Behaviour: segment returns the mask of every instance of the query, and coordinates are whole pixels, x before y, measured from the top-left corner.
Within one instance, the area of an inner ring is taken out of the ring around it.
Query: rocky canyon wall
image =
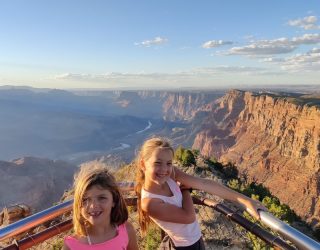
[[[232,162],[238,167],[241,173],[246,175],[249,179],[263,184],[283,202],[289,205],[299,215],[314,225],[320,224],[320,129],[320,111],[318,106],[302,105],[296,105],[291,98],[283,96],[260,94],[238,91],[231,91],[224,97],[216,101],[208,112],[207,120],[200,126],[204,127],[196,136],[193,147],[200,149],[203,154],[216,157],[225,162]]]

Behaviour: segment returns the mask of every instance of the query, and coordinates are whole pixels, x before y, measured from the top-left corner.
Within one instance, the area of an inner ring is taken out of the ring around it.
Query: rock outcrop
[[[9,162],[0,161],[0,209],[4,207],[19,203],[23,203],[36,210],[36,211],[44,209],[53,205],[53,203],[58,201],[62,195],[65,189],[67,189],[72,185],[73,179],[73,175],[77,168],[76,166],[62,161],[56,161],[31,157],[25,157]]]
[[[3,209],[0,213],[0,227],[5,226],[6,226],[19,220],[26,217],[31,215],[31,208],[28,206],[24,204],[19,204],[15,205],[3,208]]]
[[[274,195],[287,204],[300,216],[315,226],[320,224],[320,126],[320,110],[317,105],[301,103],[300,98],[270,94],[257,94],[239,91],[231,91],[224,97],[216,101],[208,110],[207,120],[201,125],[202,129],[196,136],[193,147],[199,149],[203,155],[218,157],[221,161],[234,163],[248,179],[262,184],[269,188]]]
[[[224,95],[224,91],[197,92],[187,91],[114,91],[115,98],[114,102],[119,107],[121,107],[126,114],[134,114],[135,116],[153,118],[157,119],[162,118],[168,121],[187,121],[193,118],[196,113],[200,110],[203,110],[207,104]]]
[[[167,92],[163,103],[163,108],[162,110],[164,119],[171,121],[182,120],[186,121],[190,120],[194,117],[196,113],[202,110],[206,110],[207,105],[215,100],[223,94],[219,92],[207,92],[209,93],[203,92],[199,93],[185,92]]]

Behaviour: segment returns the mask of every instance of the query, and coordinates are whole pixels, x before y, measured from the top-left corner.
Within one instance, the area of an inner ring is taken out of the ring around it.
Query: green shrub
[[[227,182],[228,187],[229,187],[234,190],[240,192],[241,190],[241,182],[237,179],[232,179]]]
[[[161,232],[159,228],[157,227],[150,227],[147,233],[146,238],[146,242],[145,249],[148,250],[153,250],[158,249],[159,246],[161,242]]]
[[[176,150],[174,154],[174,159],[177,161],[181,162],[183,153],[185,149],[183,148],[181,147],[183,146],[179,146]]]
[[[200,151],[196,149],[193,149],[192,152],[195,158],[198,158],[200,154]]]
[[[238,176],[238,171],[235,165],[234,165],[230,163],[227,164],[227,165],[222,168],[222,171],[226,178],[228,179],[237,178]]]
[[[183,166],[188,166],[195,165],[196,163],[196,162],[195,158],[192,152],[190,151],[192,150],[184,150],[184,151],[182,155],[181,162]]]
[[[58,239],[57,242],[56,240],[52,246],[52,250],[61,250],[64,244],[64,240],[61,238],[62,239]]]

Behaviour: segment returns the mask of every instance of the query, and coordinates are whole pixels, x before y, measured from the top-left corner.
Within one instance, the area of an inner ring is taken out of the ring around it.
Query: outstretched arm
[[[244,207],[251,215],[257,219],[261,219],[259,215],[258,210],[267,210],[260,202],[247,197],[213,180],[206,179],[193,176],[185,173],[179,169],[175,167],[175,177],[177,181],[184,185],[189,186],[195,189],[201,190],[211,194],[216,195],[222,198],[238,204]]]

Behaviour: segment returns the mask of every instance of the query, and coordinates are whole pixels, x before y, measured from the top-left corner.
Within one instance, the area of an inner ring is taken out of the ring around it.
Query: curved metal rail
[[[271,245],[277,247],[281,249],[290,250],[292,250],[297,249],[286,242],[280,238],[274,235],[262,228],[256,224],[250,221],[238,213],[234,211],[228,207],[222,204],[217,202],[210,199],[202,199],[198,197],[193,197],[194,203],[196,204],[205,205],[211,207],[217,211],[221,213],[231,220],[245,228],[245,229]]]
[[[27,231],[31,229],[55,218],[63,214],[72,210],[73,199],[65,202],[42,211],[25,218],[24,218],[5,227],[0,229],[0,241],[3,241],[9,238],[10,238]]]
[[[194,204],[201,205],[209,206],[227,216],[231,220],[235,222],[240,225],[266,242],[276,247],[287,250],[294,250],[295,248],[291,246],[280,238],[273,235],[245,218],[224,205],[223,205],[212,200],[206,199],[201,200],[201,199],[197,197],[193,197]],[[27,235],[24,239],[17,241],[13,244],[3,249],[5,250],[22,249],[27,249],[48,239],[71,228],[72,228],[72,220],[70,219],[50,227],[40,232],[33,235]],[[61,215],[61,207],[57,206],[51,208],[51,210],[42,211],[42,216],[48,218],[52,218],[51,214],[57,214]],[[128,206],[136,206],[137,198],[126,198],[126,202]],[[34,221],[33,225],[44,220],[37,217],[32,218],[38,221]],[[22,230],[21,226],[19,232]],[[26,228],[27,224],[23,227]],[[71,207],[68,205],[70,209],[71,211]],[[14,225],[14,223],[10,225]]]
[[[226,217],[240,225],[266,242],[278,248],[291,250],[296,248],[290,245],[280,238],[263,229],[232,210],[224,205],[209,199],[202,199],[198,197],[193,197],[194,203],[200,205],[206,205],[227,216]],[[38,226],[72,210],[72,199],[61,204],[52,207],[30,216],[0,229],[0,241],[8,239]],[[261,221],[268,226],[279,233],[286,239],[290,240],[298,249],[309,250],[320,250],[320,244],[297,230],[266,212],[260,210]],[[15,249],[25,249],[48,239],[55,235],[67,230],[72,227],[72,220],[67,220],[69,221],[62,222],[38,233],[27,237],[5,248],[6,250]],[[121,183],[121,189],[127,191],[132,191],[133,187],[133,183]],[[136,198],[126,198],[126,202],[128,206],[136,206]]]
[[[260,211],[259,213],[262,222],[269,227],[280,234],[285,238],[289,240],[295,244],[298,248],[298,249],[315,250],[320,250],[320,243],[319,243],[292,227],[280,220],[276,218],[272,215],[269,213],[264,211]]]

